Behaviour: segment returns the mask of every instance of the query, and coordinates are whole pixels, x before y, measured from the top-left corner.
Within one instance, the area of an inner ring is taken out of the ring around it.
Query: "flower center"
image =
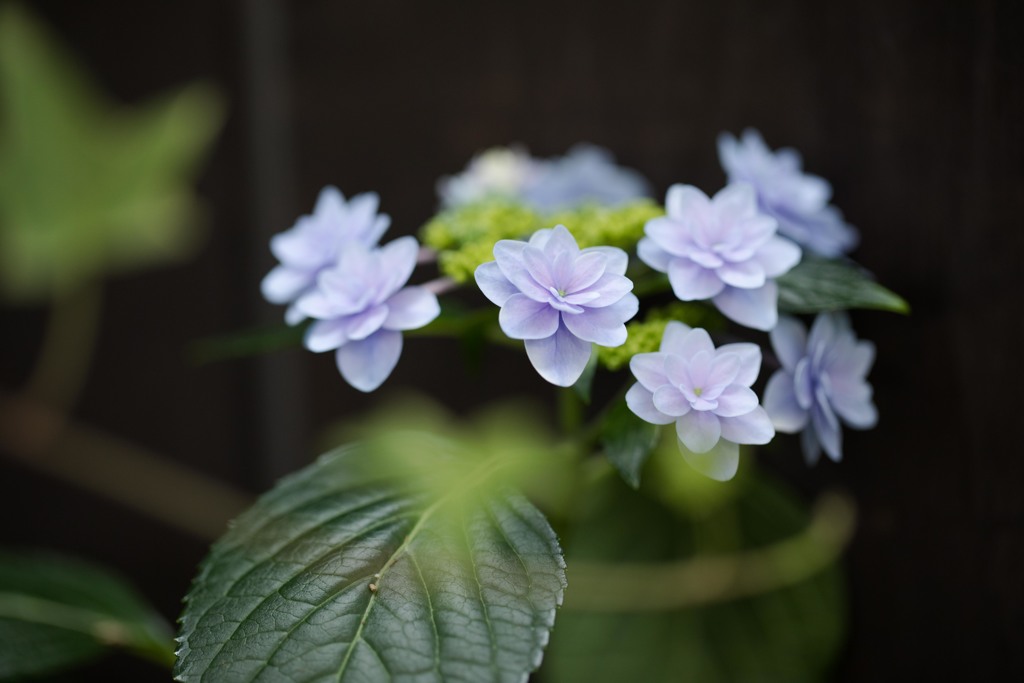
[[[693,392],[696,396],[700,397],[703,393],[703,389],[700,387],[693,387]]]

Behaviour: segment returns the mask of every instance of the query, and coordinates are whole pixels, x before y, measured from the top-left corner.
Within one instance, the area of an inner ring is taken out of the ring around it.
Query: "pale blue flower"
[[[645,227],[645,237],[638,242],[638,256],[653,269],[667,273],[674,293],[682,301],[710,299],[723,314],[742,325],[761,330],[770,330],[777,321],[778,288],[773,279],[789,271],[801,259],[800,249],[793,243],[776,235],[777,220],[759,212],[753,187],[745,183],[727,186],[710,199],[700,190],[692,186],[677,184],[668,189],[666,200],[667,215],[649,220]]]
[[[534,158],[521,147],[494,148],[476,156],[462,173],[441,179],[438,184],[438,192],[444,207],[456,206],[476,201],[498,198],[521,202],[538,211],[549,212],[572,208],[589,202],[611,206],[649,195],[649,184],[639,173],[616,164],[609,150],[590,144],[582,143],[575,146],[564,156],[547,159]]]
[[[832,460],[838,461],[842,458],[841,428],[840,421],[855,429],[870,429],[877,423],[877,412],[872,400],[872,388],[865,379],[874,361],[875,349],[871,342],[857,340],[844,313],[818,314],[809,334],[798,320],[783,317],[771,334],[771,341],[782,366],[769,380],[764,397],[764,405],[776,429],[786,433],[801,432],[801,445],[808,465],[818,461],[822,448]]]
[[[591,144],[582,143],[573,147],[565,156],[540,162],[539,170],[524,187],[523,198],[526,203],[538,210],[548,212],[566,209],[589,203],[613,206],[642,197],[649,196],[650,189],[646,179],[636,171],[617,165],[612,154],[608,150]]]
[[[354,243],[369,247],[376,246],[390,224],[390,216],[378,213],[379,197],[374,193],[359,194],[347,201],[337,188],[329,186],[322,189],[312,214],[300,217],[291,229],[273,236],[270,243],[271,250],[280,263],[262,280],[261,287],[264,297],[273,304],[289,304],[313,288],[320,272],[335,265],[346,244]],[[299,323],[304,317],[295,306],[290,306],[285,317],[289,324]]]
[[[499,324],[509,338],[524,340],[529,360],[544,379],[559,386],[571,386],[579,379],[592,354],[592,343],[612,347],[622,345],[628,338],[624,323],[635,315],[638,309],[638,298],[631,293],[633,283],[624,275],[629,259],[623,250],[611,247],[593,247],[581,250],[568,230],[560,225],[554,228],[537,231],[528,241],[500,240],[494,248],[495,261],[482,264],[475,272],[476,282],[487,298],[500,307]]]
[[[761,210],[779,221],[779,233],[792,239],[807,249],[826,257],[838,257],[856,246],[858,238],[855,228],[845,222],[839,210],[829,204],[832,193],[831,185],[825,179],[801,171],[802,162],[799,153],[792,149],[782,149],[772,152],[755,129],[747,129],[739,141],[727,132],[720,135],[718,142],[720,160],[731,182],[746,182],[754,185]]]
[[[666,326],[659,352],[638,354],[631,359],[630,367],[638,382],[627,391],[626,402],[632,411],[647,422],[660,425],[675,424],[683,455],[694,468],[713,479],[724,481],[733,478],[738,468],[739,444],[767,444],[775,434],[772,424],[751,387],[759,372],[762,358],[760,348],[753,343],[732,343],[716,348],[707,332],[673,321]]]
[[[321,352],[337,349],[336,358],[341,375],[353,387],[365,392],[373,391],[389,376],[397,363],[402,349],[402,331],[422,327],[436,318],[441,311],[436,295],[425,287],[405,286],[416,265],[418,246],[416,239],[410,236],[397,239],[381,248],[372,249],[358,242],[348,244],[334,267],[324,270],[318,275],[315,288],[300,297],[295,305],[302,314],[316,320],[307,331],[304,345],[313,352]]]

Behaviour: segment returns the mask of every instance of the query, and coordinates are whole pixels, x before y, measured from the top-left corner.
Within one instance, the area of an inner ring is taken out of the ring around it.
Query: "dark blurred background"
[[[725,183],[714,146],[717,133],[757,126],[772,147],[798,147],[809,170],[832,181],[836,203],[863,236],[856,258],[912,303],[913,316],[856,313],[857,333],[876,342],[879,356],[871,376],[882,421],[872,433],[847,433],[846,462],[805,469],[792,439],[763,457],[809,499],[830,486],[850,490],[860,507],[859,529],[846,561],[851,594],[849,641],[833,673],[835,681],[1014,680],[1024,675],[1024,464],[1017,430],[1022,374],[1024,255],[1024,2],[962,2],[609,2],[423,3],[376,0],[372,3],[180,0],[174,3],[44,1],[30,3],[115,101],[136,103],[198,78],[216,84],[227,98],[227,121],[200,181],[209,226],[207,243],[190,263],[108,281],[99,345],[75,418],[254,495],[313,458],[326,425],[380,402],[388,387],[413,386],[437,395],[458,411],[500,395],[541,394],[545,388],[518,356],[490,351],[478,376],[462,370],[455,344],[431,339],[410,343],[385,391],[367,397],[346,386],[327,357],[291,350],[265,357],[196,366],[186,352],[196,339],[280,321],[281,310],[262,302],[257,284],[273,263],[266,240],[311,208],[321,186],[336,183],[346,194],[377,190],[398,234],[414,233],[436,210],[435,179],[461,169],[475,151],[518,141],[541,157],[562,153],[578,140],[599,143],[651,179],[660,195],[672,182],[687,181],[711,193]],[[56,548],[116,567],[173,619],[208,541],[141,515],[15,458],[0,458],[0,544]],[[9,390],[24,380],[45,330],[42,308],[0,308],[0,382]],[[92,668],[94,679],[162,680],[164,673],[117,657]]]

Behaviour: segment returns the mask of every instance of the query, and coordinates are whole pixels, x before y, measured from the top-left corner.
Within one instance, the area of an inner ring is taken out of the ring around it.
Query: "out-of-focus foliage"
[[[54,556],[0,553],[0,681],[65,669],[95,658],[111,647],[129,648],[142,656],[167,664],[174,659],[170,628],[135,592],[116,578],[99,569],[77,560]]]
[[[586,204],[573,209],[560,211],[546,217],[547,227],[558,224],[565,225],[573,234],[581,248],[593,246],[612,246],[628,250],[632,249],[643,235],[646,221],[665,214],[664,208],[653,200],[642,198],[613,206],[594,204]]]
[[[140,107],[120,108],[107,104],[75,62],[24,8],[8,3],[0,9],[0,295],[17,302],[42,301],[84,281],[118,271],[141,268],[177,259],[189,253],[199,237],[199,206],[192,185],[198,164],[222,122],[222,100],[207,86],[192,86]]]
[[[616,477],[608,477],[587,496],[588,510],[566,540],[570,582],[565,609],[561,610],[542,673],[552,681],[593,683],[695,681],[710,683],[733,681],[823,681],[842,641],[845,608],[841,578],[834,566],[769,591],[729,596],[727,587],[735,574],[756,568],[732,565],[728,557],[744,558],[743,551],[779,544],[776,561],[761,568],[767,572],[797,574],[817,561],[813,544],[787,544],[787,539],[805,530],[808,519],[800,504],[779,485],[748,471],[726,486],[704,478],[685,464],[672,442],[652,456],[642,494],[630,490]],[[664,582],[645,581],[643,568],[704,558],[712,562],[690,565],[673,592],[688,596],[692,605],[673,609],[671,596],[661,593]],[[617,590],[598,589],[584,577],[598,567],[614,579],[620,570],[635,578],[617,583]]]

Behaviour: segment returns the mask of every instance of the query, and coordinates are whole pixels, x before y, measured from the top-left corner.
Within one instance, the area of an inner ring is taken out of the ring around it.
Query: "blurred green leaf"
[[[577,382],[572,385],[571,389],[583,404],[589,405],[591,401],[591,392],[594,378],[599,362],[599,355],[595,347],[595,349]]]
[[[82,664],[98,656],[111,647],[125,648],[169,666],[174,659],[170,628],[134,591],[118,579],[97,568],[79,561],[55,556],[5,553],[0,553],[0,680],[38,675]]]
[[[907,314],[910,310],[907,302],[899,296],[876,282],[863,270],[854,264],[804,255],[804,259],[795,267],[777,280],[779,287],[779,308],[781,312],[796,313],[814,313],[850,309],[877,309]]]
[[[627,483],[634,489],[639,488],[641,470],[658,441],[659,430],[657,426],[646,422],[632,413],[624,401],[620,400],[613,405],[604,419],[599,438],[602,447],[606,455]]]
[[[0,294],[14,301],[39,301],[84,281],[118,271],[142,268],[185,257],[197,243],[199,206],[191,184],[199,162],[221,124],[223,106],[215,91],[205,86],[189,86],[175,94],[140,107],[115,108],[105,102],[75,62],[25,9],[13,3],[0,7]]]
[[[413,449],[405,458],[419,460],[409,475],[378,459],[380,449],[364,445],[340,449],[280,483],[239,519],[206,560],[186,601],[176,675],[180,680],[207,679],[225,682],[263,680],[390,681],[424,675],[434,680],[521,681],[539,664],[564,586],[564,565],[556,537],[542,514],[522,497],[497,485],[498,465],[490,458],[462,459],[426,434],[392,441]],[[450,486],[425,481],[436,474]]]
[[[573,578],[541,675],[561,683],[593,683],[698,681],[702,683],[780,681],[791,683],[824,680],[842,641],[846,609],[839,570],[815,554],[816,533],[791,539],[807,530],[808,516],[791,495],[765,479],[749,474],[741,481],[719,486],[734,486],[739,489],[731,505],[718,501],[711,509],[684,515],[609,478],[586,499],[592,505],[577,529],[569,535],[567,547],[569,574]],[[618,568],[626,579],[615,582],[616,590],[593,583],[593,567],[604,567],[602,577]],[[750,560],[756,567],[737,564],[729,559],[756,555],[771,544],[775,554]],[[675,583],[650,575],[650,566],[671,567]],[[729,594],[730,586],[757,587],[759,578],[775,588]],[[690,607],[676,607],[679,595],[687,596]],[[825,561],[826,570],[805,574]],[[596,609],[595,604],[611,605],[611,609]]]
[[[202,339],[195,342],[190,346],[189,354],[194,363],[203,364],[264,354],[288,348],[301,348],[304,333],[309,325],[303,324],[291,326],[283,324],[276,326],[249,330]]]

